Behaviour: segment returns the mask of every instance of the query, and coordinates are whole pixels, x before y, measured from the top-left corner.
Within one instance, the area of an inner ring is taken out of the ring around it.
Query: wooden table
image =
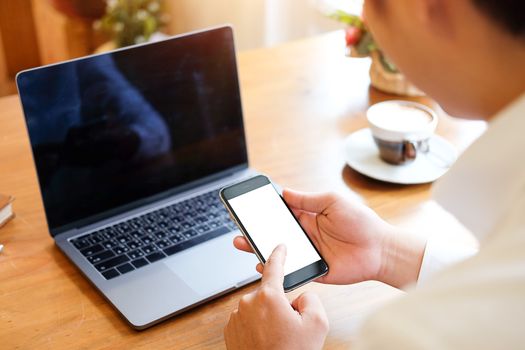
[[[472,244],[472,238],[454,219],[430,199],[430,185],[401,186],[382,183],[362,176],[345,166],[342,141],[348,134],[365,126],[364,112],[370,104],[390,97],[369,88],[368,59],[349,59],[344,56],[343,32],[330,34],[273,48],[241,53],[239,59],[249,152],[252,165],[284,186],[311,191],[331,190],[363,200],[389,221],[410,228],[422,235],[445,234],[454,243]],[[18,217],[0,230],[0,241],[6,246],[0,256],[0,348],[60,349],[95,348],[224,348],[222,331],[230,313],[235,307],[241,295],[255,288],[254,284],[142,332],[131,329],[117,313],[55,246],[48,233],[20,105],[16,95],[0,99],[0,192],[17,196],[13,206]],[[331,329],[325,348],[346,348],[355,336],[357,327],[366,315],[401,292],[377,282],[368,282],[349,286],[329,286],[310,284],[293,293],[292,297],[309,288],[320,294],[329,315]],[[484,131],[484,123],[453,120],[441,112],[438,132],[462,150]],[[432,107],[438,108],[428,99],[418,99]]]

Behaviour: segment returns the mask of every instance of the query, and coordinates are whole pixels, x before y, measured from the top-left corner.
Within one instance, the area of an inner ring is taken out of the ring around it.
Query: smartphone
[[[280,244],[285,244],[287,248],[287,255],[284,267],[284,290],[288,292],[328,273],[328,266],[291,211],[268,177],[259,175],[239,183],[221,189],[219,197],[246,238],[259,260],[264,264],[276,246]]]

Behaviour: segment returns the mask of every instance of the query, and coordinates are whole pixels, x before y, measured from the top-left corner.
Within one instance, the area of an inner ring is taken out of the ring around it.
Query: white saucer
[[[445,174],[458,157],[458,153],[454,146],[442,137],[435,135],[429,140],[430,152],[426,154],[420,153],[413,162],[403,165],[392,165],[385,162],[379,158],[379,152],[372,136],[370,129],[366,128],[355,132],[348,136],[345,141],[345,158],[348,165],[356,171],[371,178],[387,182],[399,184],[420,184],[432,182]]]

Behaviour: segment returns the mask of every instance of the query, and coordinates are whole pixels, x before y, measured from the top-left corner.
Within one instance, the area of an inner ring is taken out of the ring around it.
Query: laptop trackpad
[[[234,248],[232,242],[233,238],[238,234],[231,233],[203,243],[179,253],[164,261],[165,265],[201,296],[208,296],[238,286],[248,280],[254,280],[259,274],[254,270],[258,260],[254,255],[239,251]]]

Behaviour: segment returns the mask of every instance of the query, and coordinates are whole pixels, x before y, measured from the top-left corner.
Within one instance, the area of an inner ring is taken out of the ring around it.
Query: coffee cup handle
[[[412,160],[416,158],[417,154],[417,145],[415,142],[407,140],[403,142],[403,160]]]
[[[453,165],[454,161],[447,160],[447,157],[441,155],[431,151],[429,145],[428,141],[421,143],[407,140],[403,142],[403,154],[404,160],[412,160],[416,158],[418,151],[427,154],[428,158],[434,160],[433,163],[441,167],[445,168],[449,168]]]

